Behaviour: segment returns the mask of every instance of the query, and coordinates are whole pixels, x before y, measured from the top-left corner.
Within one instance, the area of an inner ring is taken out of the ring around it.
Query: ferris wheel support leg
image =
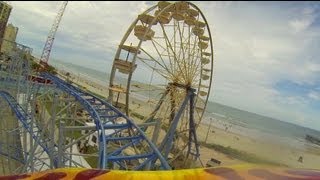
[[[164,147],[164,158],[167,159],[172,146],[174,136],[178,123],[183,112],[184,111],[187,104],[190,98],[191,94],[189,91],[188,94],[185,98],[182,104],[179,109],[179,110],[174,118],[170,127],[169,131],[163,141],[162,141],[161,145],[159,149],[162,150]]]
[[[195,157],[196,159],[200,156],[199,152],[199,148],[196,133],[194,121],[194,100],[195,94],[193,93],[191,93],[190,98],[190,114],[189,131],[189,139],[188,144],[187,159],[191,152],[192,142],[194,142],[195,146],[195,151],[196,151],[194,155],[197,157]]]

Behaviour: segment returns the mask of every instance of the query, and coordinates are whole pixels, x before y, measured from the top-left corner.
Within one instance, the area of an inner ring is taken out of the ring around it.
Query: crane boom
[[[68,1],[64,1],[55,19],[50,31],[43,49],[42,54],[40,60],[40,65],[42,65],[46,68],[48,64],[47,65],[49,58],[50,54],[54,40],[56,32],[58,28],[60,22],[64,13],[66,7],[68,3]]]

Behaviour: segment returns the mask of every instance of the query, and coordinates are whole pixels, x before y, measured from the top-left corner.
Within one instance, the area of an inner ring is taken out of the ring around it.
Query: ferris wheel
[[[192,142],[196,141],[195,129],[200,122],[204,113],[208,99],[210,90],[213,71],[213,45],[209,26],[201,10],[195,4],[188,2],[178,2],[172,3],[162,1],[146,10],[135,19],[123,37],[117,50],[113,64],[110,78],[109,91],[109,100],[115,106],[119,108],[129,116],[138,121],[149,122],[154,121],[159,122],[163,133],[159,132],[156,142],[165,146],[166,141],[173,141],[173,147],[178,147],[179,152],[189,146],[188,152],[190,152],[190,146]],[[164,150],[169,148],[162,147]]]

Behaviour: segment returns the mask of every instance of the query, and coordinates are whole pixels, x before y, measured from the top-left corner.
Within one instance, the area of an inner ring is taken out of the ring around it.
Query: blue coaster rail
[[[27,153],[27,154],[30,152],[27,152],[19,145],[18,144],[10,145],[9,144],[0,142],[0,155],[4,156],[12,160],[14,160],[24,165],[26,165],[27,161],[26,160],[22,154]],[[49,162],[46,162],[39,158],[40,157],[35,156],[34,159],[35,161],[33,165],[37,164],[39,166],[50,167]],[[28,164],[27,166],[28,170],[29,170],[35,167],[31,167],[32,164]],[[26,171],[29,172],[31,172],[30,171]]]
[[[0,142],[0,154],[7,157],[11,159],[13,159],[23,164],[25,164],[26,163],[24,158],[22,154],[23,150],[21,146],[16,145],[12,145],[5,143]]]
[[[23,127],[30,135],[34,140],[36,144],[40,145],[40,146],[45,154],[46,153],[48,158],[53,156],[49,156],[52,151],[51,152],[48,145],[51,140],[49,137],[45,139],[42,135],[41,137],[42,132],[41,128],[37,127],[37,123],[32,123],[32,119],[31,118],[23,109],[17,102],[14,97],[11,96],[8,92],[4,91],[0,91],[0,97],[2,97],[9,105],[13,111],[18,120],[20,121]],[[48,169],[50,169],[50,165],[44,161],[39,158],[40,157],[33,156],[32,159],[33,162],[42,163],[42,165]],[[20,155],[14,158],[24,164],[32,161],[30,161],[30,160],[22,158],[21,159]],[[4,146],[2,144],[0,150],[1,151],[3,155],[7,155],[10,159],[12,157],[11,156],[9,152],[2,151]],[[16,149],[21,149],[20,153],[24,152],[24,150],[23,150],[16,145],[13,147],[9,147],[15,149],[14,154],[18,153],[17,152]],[[54,163],[54,167],[58,167],[56,163]],[[28,163],[27,166],[31,166]],[[40,161],[42,162],[37,162]]]
[[[160,162],[160,169],[167,170],[171,169],[168,163],[155,145],[147,138],[145,134],[135,123],[119,110],[111,105],[111,104],[100,98],[68,83],[54,75],[47,73],[41,73],[41,76],[46,79],[51,80],[58,88],[71,95],[83,106],[90,115],[96,126],[96,130],[99,135],[99,155],[98,168],[105,169],[108,163],[112,163],[113,165],[117,164],[122,169],[128,169],[125,165],[127,161],[136,160],[140,160],[139,165],[129,168],[134,170],[151,169],[157,168],[155,163],[158,159]],[[124,155],[124,150],[131,148],[135,148],[136,146],[145,147],[145,152],[139,153],[132,155]],[[111,142],[117,142],[122,146],[114,150],[114,149],[109,148],[108,143]],[[119,118],[125,119],[125,123],[119,124],[115,121]],[[113,129],[114,132],[106,135],[105,130],[109,129]]]

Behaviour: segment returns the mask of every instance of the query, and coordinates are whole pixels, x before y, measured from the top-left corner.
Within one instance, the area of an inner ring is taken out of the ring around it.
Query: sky
[[[320,4],[315,2],[215,2],[192,2],[200,8],[207,20],[211,30],[214,47],[214,74],[210,96],[210,100],[223,104],[311,128],[320,130],[320,61],[318,57],[320,50]],[[69,1],[57,33],[51,54],[51,58],[61,60],[105,72],[110,72],[116,49],[127,29],[138,15],[157,2],[127,2],[103,2]],[[19,28],[18,36],[16,41],[25,45],[32,47],[35,55],[41,54],[43,46],[54,19],[62,3],[57,1],[35,2],[21,2],[10,2],[13,8],[8,22]]]

